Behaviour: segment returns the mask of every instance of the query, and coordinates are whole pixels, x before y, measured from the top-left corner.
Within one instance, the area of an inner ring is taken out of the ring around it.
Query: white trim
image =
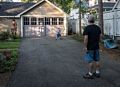
[[[23,36],[23,17],[21,17],[21,32],[20,30],[21,34],[20,32],[22,38]]]
[[[64,36],[67,36],[68,32],[67,25],[67,16],[66,18],[67,15],[65,13],[64,18]]]
[[[0,16],[0,18],[19,18],[19,16]]]
[[[120,1],[120,0],[118,0],[114,6],[112,10],[114,10]]]
[[[66,14],[66,13],[56,6],[49,1],[47,0],[41,0],[41,1],[32,6],[19,14],[16,16],[20,16],[19,17],[23,14],[30,10],[36,6],[40,4],[44,1],[45,1],[57,9],[61,12],[65,14]]]
[[[47,15],[24,15],[21,17],[64,17],[64,14],[63,16],[59,16],[51,15],[53,16]]]

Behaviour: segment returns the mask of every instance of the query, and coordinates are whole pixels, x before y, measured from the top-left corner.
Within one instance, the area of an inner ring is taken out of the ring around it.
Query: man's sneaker
[[[93,76],[94,75],[91,75],[87,73],[87,74],[84,75],[83,78],[88,79],[94,79]]]
[[[100,73],[93,73],[93,77],[94,76],[98,78],[100,78]]]

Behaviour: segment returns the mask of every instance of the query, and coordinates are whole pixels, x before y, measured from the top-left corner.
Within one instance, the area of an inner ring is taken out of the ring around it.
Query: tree
[[[20,0],[23,2],[33,2],[35,0]]]
[[[101,27],[102,33],[103,35],[103,4],[102,0],[98,0],[99,10],[99,26]]]
[[[85,13],[86,13],[87,9],[86,7],[88,6],[86,6],[87,2],[86,0],[77,0],[76,3],[76,7],[79,8],[79,34],[83,33],[82,32],[81,21],[81,15]]]
[[[71,12],[70,11],[70,7],[71,9],[75,4],[74,0],[48,0],[51,2],[56,5],[62,9],[67,13]],[[23,2],[32,2],[37,1],[37,2],[41,0],[20,0]]]

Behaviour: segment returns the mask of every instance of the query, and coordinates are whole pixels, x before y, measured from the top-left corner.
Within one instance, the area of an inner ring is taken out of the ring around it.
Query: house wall
[[[64,16],[64,14],[54,7],[53,6],[46,2],[43,2],[37,6],[25,14],[26,15],[34,15],[38,16],[36,15],[41,16],[39,15],[44,16],[46,17],[47,16],[51,17],[49,16],[57,16],[55,17],[60,16]]]
[[[12,25],[12,20],[14,19],[10,18],[0,18],[0,32],[5,31],[11,31]],[[17,23],[17,33],[20,34],[20,20],[19,19],[15,19]]]
[[[0,18],[0,33],[2,31],[6,31],[12,29],[10,27],[12,26],[11,21],[13,20],[5,18]]]

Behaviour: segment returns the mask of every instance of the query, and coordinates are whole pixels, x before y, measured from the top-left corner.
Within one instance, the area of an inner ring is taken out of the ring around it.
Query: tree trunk
[[[81,0],[79,0],[79,33],[80,35],[82,30],[81,29]]]
[[[99,11],[98,13],[99,15],[99,26],[101,27],[102,35],[104,33],[103,26],[104,26],[103,23],[103,2],[102,1],[104,0],[98,0],[98,4],[99,8],[98,7]]]

